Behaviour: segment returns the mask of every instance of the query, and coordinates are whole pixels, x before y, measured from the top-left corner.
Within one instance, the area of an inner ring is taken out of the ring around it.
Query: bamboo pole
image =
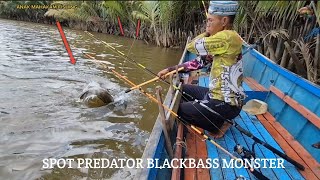
[[[161,96],[161,92],[162,88],[159,86],[157,86],[156,89],[156,93],[158,104],[159,109],[159,113],[161,118],[162,127],[165,139],[166,149],[166,150],[168,154],[170,159],[172,159],[174,154],[173,153],[172,142],[171,144],[169,129],[167,125],[165,116],[164,107],[162,106],[163,102]]]
[[[207,140],[216,146],[221,150],[237,161],[241,162],[243,160],[239,158],[238,158],[225,149],[208,136],[199,130],[193,125],[188,125],[190,126],[186,126],[194,130],[195,132],[199,134]],[[136,85],[125,77],[120,74],[112,69],[111,70],[114,74],[116,76],[121,79],[122,79],[126,82],[132,86],[134,86]],[[170,108],[163,104],[161,104],[165,110],[166,110],[178,119],[181,120],[177,113],[173,112]],[[159,104],[158,100],[151,95],[147,93],[141,89],[138,89],[151,100]]]
[[[152,79],[142,83],[138,85],[134,86],[127,90],[126,89],[126,93],[131,91],[132,90],[137,89],[143,86],[144,85],[148,84],[157,80],[161,78],[157,76],[158,77],[156,77]],[[175,73],[184,69],[184,67],[181,67],[176,70],[170,72],[164,75],[166,77],[170,75]]]

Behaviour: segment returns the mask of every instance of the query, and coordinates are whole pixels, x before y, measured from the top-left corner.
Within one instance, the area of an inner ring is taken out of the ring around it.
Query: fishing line
[[[242,161],[242,159],[240,159],[235,156],[221,146],[208,136],[204,133],[202,132],[194,126],[190,124],[179,116],[169,108],[165,105],[162,103],[161,103],[151,95],[140,88],[139,90],[150,99],[159,104],[178,119],[182,124],[190,130],[190,126],[193,131],[189,131],[192,132],[197,136],[197,137],[201,139],[199,136],[199,134],[207,140],[212,143],[224,152],[234,159],[238,161]],[[109,67],[107,67],[107,69],[112,71],[114,75],[121,79],[125,80],[128,84],[132,86],[136,86],[135,84],[130,81],[125,77],[118,73],[114,70],[113,69],[109,69]],[[91,56],[86,56],[93,59],[96,59]],[[198,134],[194,133],[195,130]]]
[[[105,42],[94,37],[94,35],[86,31],[84,31],[88,34],[93,38],[96,40],[101,42],[106,45],[112,50],[117,53],[121,55],[121,57],[127,60],[133,64],[137,65],[153,75],[159,77],[159,80],[166,83],[166,84],[171,85],[169,82],[161,78],[156,74],[141,64],[130,58],[119,51],[117,50],[108,43]],[[181,95],[186,99],[190,98],[198,103],[202,106],[207,106],[202,103],[187,93],[186,93],[179,88],[172,84],[173,88],[176,90],[178,90]],[[197,111],[201,113],[205,119],[222,133],[225,134],[222,130],[218,127],[206,116],[197,108],[196,108],[194,104],[192,104],[193,107],[197,109]],[[255,46],[253,46],[249,47],[243,54],[246,54],[250,49],[254,47]],[[219,114],[219,117],[225,119],[224,117]],[[233,138],[229,137],[227,137],[231,140]],[[228,122],[232,125],[234,124],[231,122],[232,123]],[[214,114],[218,115],[215,113],[214,113]],[[188,98],[185,97],[187,96]],[[127,92],[129,92],[128,90]]]
[[[304,170],[304,166],[292,159],[285,154],[273,147],[267,143],[261,140],[248,131],[244,129],[237,123],[224,117],[204,104],[202,102],[181,90],[174,85],[172,85],[174,89],[179,91],[184,98],[186,94],[189,98],[190,98],[194,100],[196,102],[200,104],[200,105],[219,117],[223,120],[227,122],[236,128],[242,133],[251,138],[256,142],[262,145],[281,157],[285,159],[297,167],[301,170]],[[122,55],[123,58],[126,58],[134,63],[138,66],[152,74],[159,77],[159,76],[141,64],[130,58],[126,56],[121,52],[120,52],[113,47],[107,43],[94,37],[95,36],[86,31],[91,37],[98,41],[100,41],[108,47],[115,51],[116,52]],[[170,85],[171,85],[169,82],[160,78],[161,81],[165,82]],[[247,49],[247,53],[248,52],[252,47]],[[209,120],[208,117],[203,116],[208,120]],[[218,129],[221,131],[220,127]],[[210,123],[212,124],[211,120]],[[238,36],[241,38],[239,35]]]
[[[243,159],[239,158],[235,156],[227,150],[217,143],[203,132],[198,129],[194,126],[189,123],[183,119],[176,113],[174,112],[165,105],[162,103],[161,103],[151,95],[147,93],[143,90],[140,88],[139,90],[150,99],[159,104],[164,108],[170,113],[174,116],[191,132],[197,136],[195,137],[197,137],[202,140],[202,138],[198,135],[200,135],[210,142],[225,153],[227,154],[232,158],[236,160],[236,162],[244,162]],[[250,168],[246,167],[250,172],[251,173],[259,179],[264,180],[268,180],[268,178],[263,175],[263,174],[252,167],[250,165]],[[107,66],[106,68],[112,71],[114,75],[118,77],[119,79],[123,79],[124,81],[132,86],[137,86],[125,77],[115,71],[116,70],[111,69]],[[91,56],[86,56],[94,59],[96,59]],[[196,131],[197,133],[193,132]],[[191,130],[190,128],[191,126]]]

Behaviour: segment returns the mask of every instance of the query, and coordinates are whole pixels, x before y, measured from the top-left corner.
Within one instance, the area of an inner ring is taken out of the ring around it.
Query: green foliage
[[[116,22],[117,17],[123,19],[128,17],[128,13],[126,7],[126,2],[124,1],[105,1],[101,3],[102,7],[105,9],[104,18]]]
[[[39,18],[38,15],[41,14],[43,15],[44,14],[46,10],[44,9],[37,9],[25,8],[27,9],[18,8],[19,6],[42,5],[46,5],[50,4],[51,1],[0,1],[0,16],[20,19],[20,18],[29,19],[29,20],[35,17]]]

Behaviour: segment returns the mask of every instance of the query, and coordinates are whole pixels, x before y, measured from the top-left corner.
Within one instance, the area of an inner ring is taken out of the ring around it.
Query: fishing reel
[[[254,147],[255,143],[251,146],[253,146],[252,149],[252,151],[251,151],[248,149],[244,147],[239,144],[235,145],[234,147],[234,151],[238,153],[242,158],[253,159],[255,159]]]
[[[247,180],[244,176],[241,175],[237,177],[236,178],[235,180]]]

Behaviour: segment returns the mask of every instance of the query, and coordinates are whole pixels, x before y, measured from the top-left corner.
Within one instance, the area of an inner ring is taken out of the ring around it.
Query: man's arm
[[[206,64],[206,63],[200,56],[194,59],[178,65],[177,64],[178,68],[182,67],[184,68],[183,71],[186,72],[187,72],[200,69],[204,67]],[[167,68],[169,72],[175,70],[176,68],[176,66],[172,66]]]
[[[222,33],[218,33],[212,36],[206,37],[202,34],[193,39],[190,43],[187,44],[187,50],[198,55],[217,55],[225,53],[229,47],[229,42],[228,44],[226,34]]]
[[[176,69],[177,66],[179,67],[178,68],[182,67],[184,68],[183,71],[186,72],[197,70],[202,68],[208,64],[208,61],[203,59],[199,56],[198,57],[190,61],[174,66],[169,67],[159,72],[158,75],[159,76],[161,77],[169,72],[170,72]]]

